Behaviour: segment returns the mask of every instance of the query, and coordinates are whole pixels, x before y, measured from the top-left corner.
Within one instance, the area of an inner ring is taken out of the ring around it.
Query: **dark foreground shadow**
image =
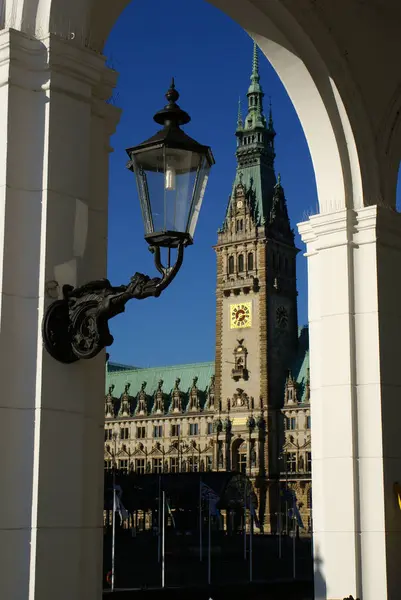
[[[227,600],[228,597],[231,600],[244,600],[244,598],[251,600],[292,600],[313,600],[313,582],[309,581],[279,581],[260,584],[247,584],[231,586],[229,585],[216,587],[178,588],[172,588],[152,590],[145,590],[115,591],[114,593],[104,592],[103,597],[104,600],[189,600]]]

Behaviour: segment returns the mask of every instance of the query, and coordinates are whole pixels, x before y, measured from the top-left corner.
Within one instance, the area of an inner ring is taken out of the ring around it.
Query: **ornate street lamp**
[[[210,170],[215,161],[210,147],[201,145],[181,130],[180,126],[188,123],[191,117],[176,104],[179,97],[173,80],[166,96],[168,104],[153,116],[156,123],[163,125],[163,129],[144,142],[127,150],[130,159],[127,166],[135,173],[145,230],[145,238],[154,256],[155,265],[162,277],[152,278],[136,272],[129,284],[115,287],[106,279],[90,282],[77,288],[67,285],[63,286],[63,299],[53,302],[46,311],[43,322],[43,339],[45,347],[52,357],[64,364],[94,357],[104,348],[113,342],[108,325],[108,320],[125,310],[125,305],[131,298],[142,299],[152,296],[157,297],[172,281],[182,265],[184,248],[193,243],[193,238]],[[167,250],[167,263],[163,265],[161,258],[161,249]],[[172,264],[171,249],[176,249],[176,260]]]

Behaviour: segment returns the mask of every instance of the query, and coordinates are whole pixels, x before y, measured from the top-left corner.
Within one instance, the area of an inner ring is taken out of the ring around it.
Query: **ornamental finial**
[[[173,76],[172,78],[170,86],[170,87],[166,93],[165,96],[168,101],[170,105],[174,105],[178,99],[179,98],[179,94],[175,87],[175,81]]]
[[[258,51],[258,47],[255,41],[254,42],[253,52],[252,71],[251,80],[254,81],[259,82],[260,77],[259,72],[259,64]]]
[[[242,109],[241,106],[241,99],[239,96],[238,103],[238,107],[237,126],[237,130],[242,129],[243,127]]]

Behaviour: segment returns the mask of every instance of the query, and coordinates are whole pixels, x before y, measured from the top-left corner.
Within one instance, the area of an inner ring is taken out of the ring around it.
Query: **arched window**
[[[251,252],[249,253],[248,254],[248,271],[250,271],[254,269],[254,256],[252,252]]]
[[[244,440],[239,438],[235,440],[232,447],[232,451],[233,469],[242,473],[246,473],[247,467],[247,445]]]
[[[238,272],[243,272],[244,270],[244,258],[242,254],[241,253],[238,257]]]
[[[233,274],[234,272],[234,257],[232,256],[230,256],[228,262],[228,270],[229,274]]]
[[[240,222],[240,229],[242,232],[243,228],[243,219],[241,219]]]

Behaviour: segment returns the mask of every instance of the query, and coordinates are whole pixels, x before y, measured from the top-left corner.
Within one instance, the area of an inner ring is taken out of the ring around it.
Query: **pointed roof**
[[[309,331],[308,326],[304,326],[298,329],[298,349],[291,366],[292,375],[297,384],[299,403],[309,403],[310,399],[309,394],[309,387],[310,383],[309,376]]]
[[[258,51],[258,47],[255,41],[254,43],[253,50],[252,71],[250,79],[251,79],[251,83],[248,90],[248,94],[257,93],[263,94],[262,87],[261,89],[260,83],[259,62]]]
[[[242,112],[241,103],[241,99],[239,96],[238,104],[238,108],[237,127],[237,131],[243,129],[243,123]]]
[[[276,180],[274,170],[274,138],[275,134],[271,108],[269,114],[269,122],[268,125],[263,110],[263,100],[264,94],[260,83],[259,60],[259,50],[257,45],[254,41],[252,59],[251,81],[247,94],[247,113],[244,120],[242,116],[241,106],[239,102],[236,134],[237,140],[237,170],[227,211],[226,218],[229,216],[231,203],[235,197],[236,188],[240,184],[244,185],[246,198],[248,199],[255,222],[259,225],[269,224],[269,219],[274,187]]]
[[[281,175],[278,174],[276,183],[274,187],[272,202],[269,220],[269,232],[273,238],[292,244],[294,243],[294,233],[291,227],[288,213],[287,204],[283,188],[281,184]]]

